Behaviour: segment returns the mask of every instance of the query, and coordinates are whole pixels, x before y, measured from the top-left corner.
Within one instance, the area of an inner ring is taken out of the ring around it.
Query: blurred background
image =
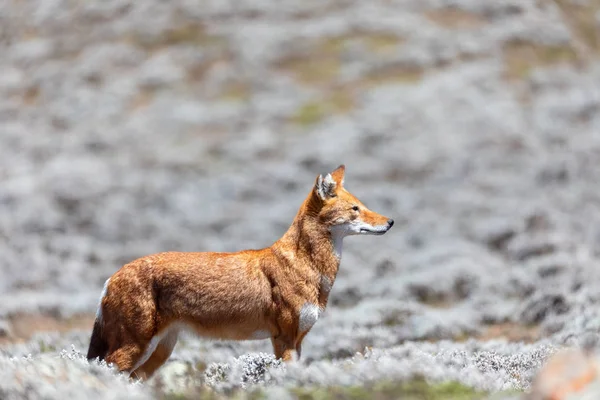
[[[305,341],[304,353],[310,359],[347,357],[367,346],[388,347],[410,340],[424,341],[477,339],[559,343],[596,342],[600,325],[597,264],[600,248],[600,33],[600,2],[593,0],[531,0],[215,1],[142,1],[14,0],[0,3],[0,344],[25,340],[40,329],[83,329],[80,344],[84,347],[103,282],[125,263],[143,255],[168,250],[195,251],[230,251],[268,246],[284,233],[317,176],[346,163],[346,187],[372,209],[397,220],[395,227],[384,237],[348,237],[339,274],[325,315]],[[269,351],[269,343],[249,345]]]

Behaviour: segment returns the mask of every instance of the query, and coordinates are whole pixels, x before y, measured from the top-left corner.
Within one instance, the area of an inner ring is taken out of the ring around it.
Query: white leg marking
[[[170,348],[172,350],[178,340],[178,336],[180,329],[182,329],[181,325],[175,323],[170,326],[159,334],[153,337],[144,352],[140,358],[131,370],[134,371],[143,365],[149,359],[156,349],[159,344],[163,345]]]
[[[320,291],[324,293],[325,294],[329,294],[329,293],[331,290],[333,282],[327,276],[323,275],[321,275],[320,286]]]
[[[306,302],[302,307],[300,311],[299,318],[299,331],[302,332],[308,331],[315,324],[319,317],[321,312],[320,308],[316,305],[312,303]]]
[[[153,337],[144,352],[140,358],[131,370],[131,372],[135,371],[137,369],[145,363],[150,357],[154,352],[159,343],[162,339],[162,335],[158,335]]]
[[[169,331],[159,343],[161,345],[168,349],[170,353],[171,352],[177,343],[180,330],[178,327],[174,327],[176,328],[169,329]]]
[[[96,314],[96,320],[101,321],[102,319],[102,301],[105,296],[106,296],[108,286],[110,279],[109,277],[105,282],[100,298],[100,299]]]

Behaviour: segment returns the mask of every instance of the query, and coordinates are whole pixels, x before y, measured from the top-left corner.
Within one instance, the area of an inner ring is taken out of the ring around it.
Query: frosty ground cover
[[[478,392],[524,391],[547,356],[563,346],[599,347],[600,167],[600,70],[597,2],[443,0],[258,2],[124,1],[88,2],[39,0],[24,2],[10,1],[0,4],[0,362],[0,398],[65,398],[75,393],[93,398],[147,398],[198,392],[251,394],[254,387],[273,398],[307,395],[303,390],[335,387],[363,389],[390,383],[452,381]],[[346,238],[341,268],[326,311],[304,342],[302,363],[283,366],[271,359],[268,341],[233,343],[185,338],[157,377],[146,385],[130,384],[111,369],[83,361],[100,290],[106,278],[127,261],[161,250],[227,251],[268,246],[285,231],[316,176],[342,163],[347,164],[346,186],[372,209],[394,218],[397,224],[386,236]]]

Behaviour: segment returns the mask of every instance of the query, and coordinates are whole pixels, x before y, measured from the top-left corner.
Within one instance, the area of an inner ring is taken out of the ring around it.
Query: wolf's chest
[[[301,307],[299,314],[298,328],[299,332],[306,332],[310,330],[319,318],[323,310],[317,305],[312,303],[307,302]]]
[[[325,309],[330,291],[332,287],[332,280],[324,275],[322,275],[320,279],[319,286],[318,299],[317,303],[308,301],[302,305],[298,315],[298,327],[300,332],[306,332],[312,328],[322,314]]]
[[[327,303],[330,292],[334,281],[325,275],[321,275],[320,279],[318,297],[318,301],[320,308],[324,309]]]

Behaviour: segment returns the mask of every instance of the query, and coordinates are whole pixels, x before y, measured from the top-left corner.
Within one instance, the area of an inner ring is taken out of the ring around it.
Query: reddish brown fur
[[[232,253],[191,253],[169,252],[150,255],[136,260],[124,266],[111,277],[100,305],[101,314],[93,333],[88,358],[105,357],[107,363],[114,363],[122,371],[129,371],[133,377],[147,378],[168,359],[175,343],[167,338],[161,341],[147,361],[133,370],[154,337],[159,336],[176,323],[189,327],[202,336],[222,339],[249,340],[256,331],[269,331],[276,357],[291,360],[294,351],[300,352],[301,343],[308,330],[301,332],[299,328],[299,312],[305,304],[316,304],[323,310],[327,304],[329,292],[321,289],[322,277],[326,277],[333,285],[341,261],[335,253],[330,228],[342,219],[349,222],[359,219],[374,226],[391,225],[392,221],[369,210],[343,188],[344,166],[340,167],[331,174],[336,187],[324,199],[318,194],[319,180],[302,205],[289,230],[270,247],[259,250],[248,250]],[[361,206],[360,212],[352,210],[353,205]]]

